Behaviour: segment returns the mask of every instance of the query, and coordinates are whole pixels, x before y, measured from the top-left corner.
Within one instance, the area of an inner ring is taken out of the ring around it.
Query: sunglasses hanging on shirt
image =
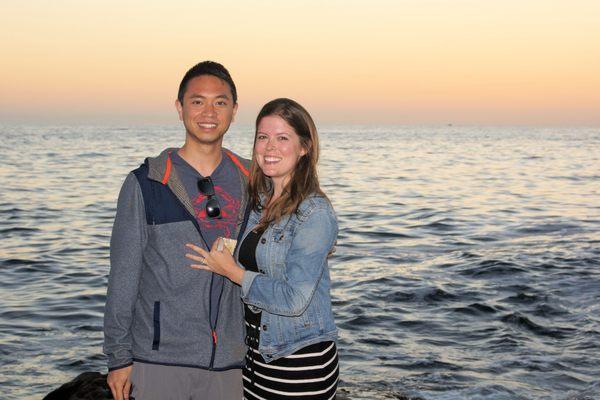
[[[221,209],[220,204],[215,194],[214,185],[210,177],[204,177],[206,178],[199,179],[197,185],[200,192],[207,196],[207,201],[205,207],[206,213],[209,218],[218,218],[221,214]]]

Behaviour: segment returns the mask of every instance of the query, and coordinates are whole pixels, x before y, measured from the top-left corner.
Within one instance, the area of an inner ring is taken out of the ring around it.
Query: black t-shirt
[[[256,248],[261,237],[262,237],[263,231],[257,232],[251,231],[246,237],[240,246],[239,255],[239,260],[246,270],[254,272],[258,272],[258,267],[256,259]],[[261,313],[255,313],[245,304],[244,306],[247,335],[246,341],[248,345],[257,348],[260,334],[259,329],[261,321]]]

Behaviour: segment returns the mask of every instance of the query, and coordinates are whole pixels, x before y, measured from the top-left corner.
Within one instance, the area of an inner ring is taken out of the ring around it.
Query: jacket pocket
[[[152,345],[152,350],[159,350],[160,340],[160,301],[155,301],[154,304],[153,321],[154,333]]]
[[[195,243],[200,245],[200,238],[196,229],[191,221],[184,221],[157,225],[152,225],[148,227],[148,242],[146,247],[144,260],[149,267],[150,273],[156,275],[162,290],[179,292],[179,288],[186,286],[193,287],[198,284],[199,280],[204,280],[201,273],[189,267],[191,261],[185,257],[185,253],[191,252],[182,245],[186,243]]]

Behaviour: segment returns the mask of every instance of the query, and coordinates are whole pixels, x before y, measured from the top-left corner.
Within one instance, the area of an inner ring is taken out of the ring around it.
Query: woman
[[[336,343],[337,333],[331,308],[330,281],[327,258],[334,245],[338,230],[335,214],[329,201],[319,186],[317,175],[318,145],[317,130],[311,117],[301,105],[290,99],[277,99],[265,104],[257,118],[252,164],[248,188],[251,210],[247,227],[237,254],[238,264],[220,238],[209,252],[188,243],[189,248],[200,254],[187,254],[194,261],[193,268],[215,272],[242,286],[247,332],[246,342],[249,348],[243,373],[245,399],[274,399],[301,398],[306,400],[335,398],[339,371]]]

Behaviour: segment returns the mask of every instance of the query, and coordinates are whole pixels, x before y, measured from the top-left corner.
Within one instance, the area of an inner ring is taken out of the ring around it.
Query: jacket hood
[[[172,174],[171,165],[169,158],[170,153],[179,151],[179,148],[167,148],[161,152],[158,156],[146,158],[145,163],[149,168],[148,177],[149,179],[161,182],[165,185],[170,179],[170,175]],[[248,171],[250,167],[250,161],[240,157],[226,148],[221,149],[233,160],[236,165],[246,177],[247,181]]]
[[[157,181],[162,182],[167,172],[168,166],[169,153],[178,151],[178,148],[167,148],[161,152],[158,156],[146,158],[145,163],[148,167],[149,170],[148,175],[149,179]]]

